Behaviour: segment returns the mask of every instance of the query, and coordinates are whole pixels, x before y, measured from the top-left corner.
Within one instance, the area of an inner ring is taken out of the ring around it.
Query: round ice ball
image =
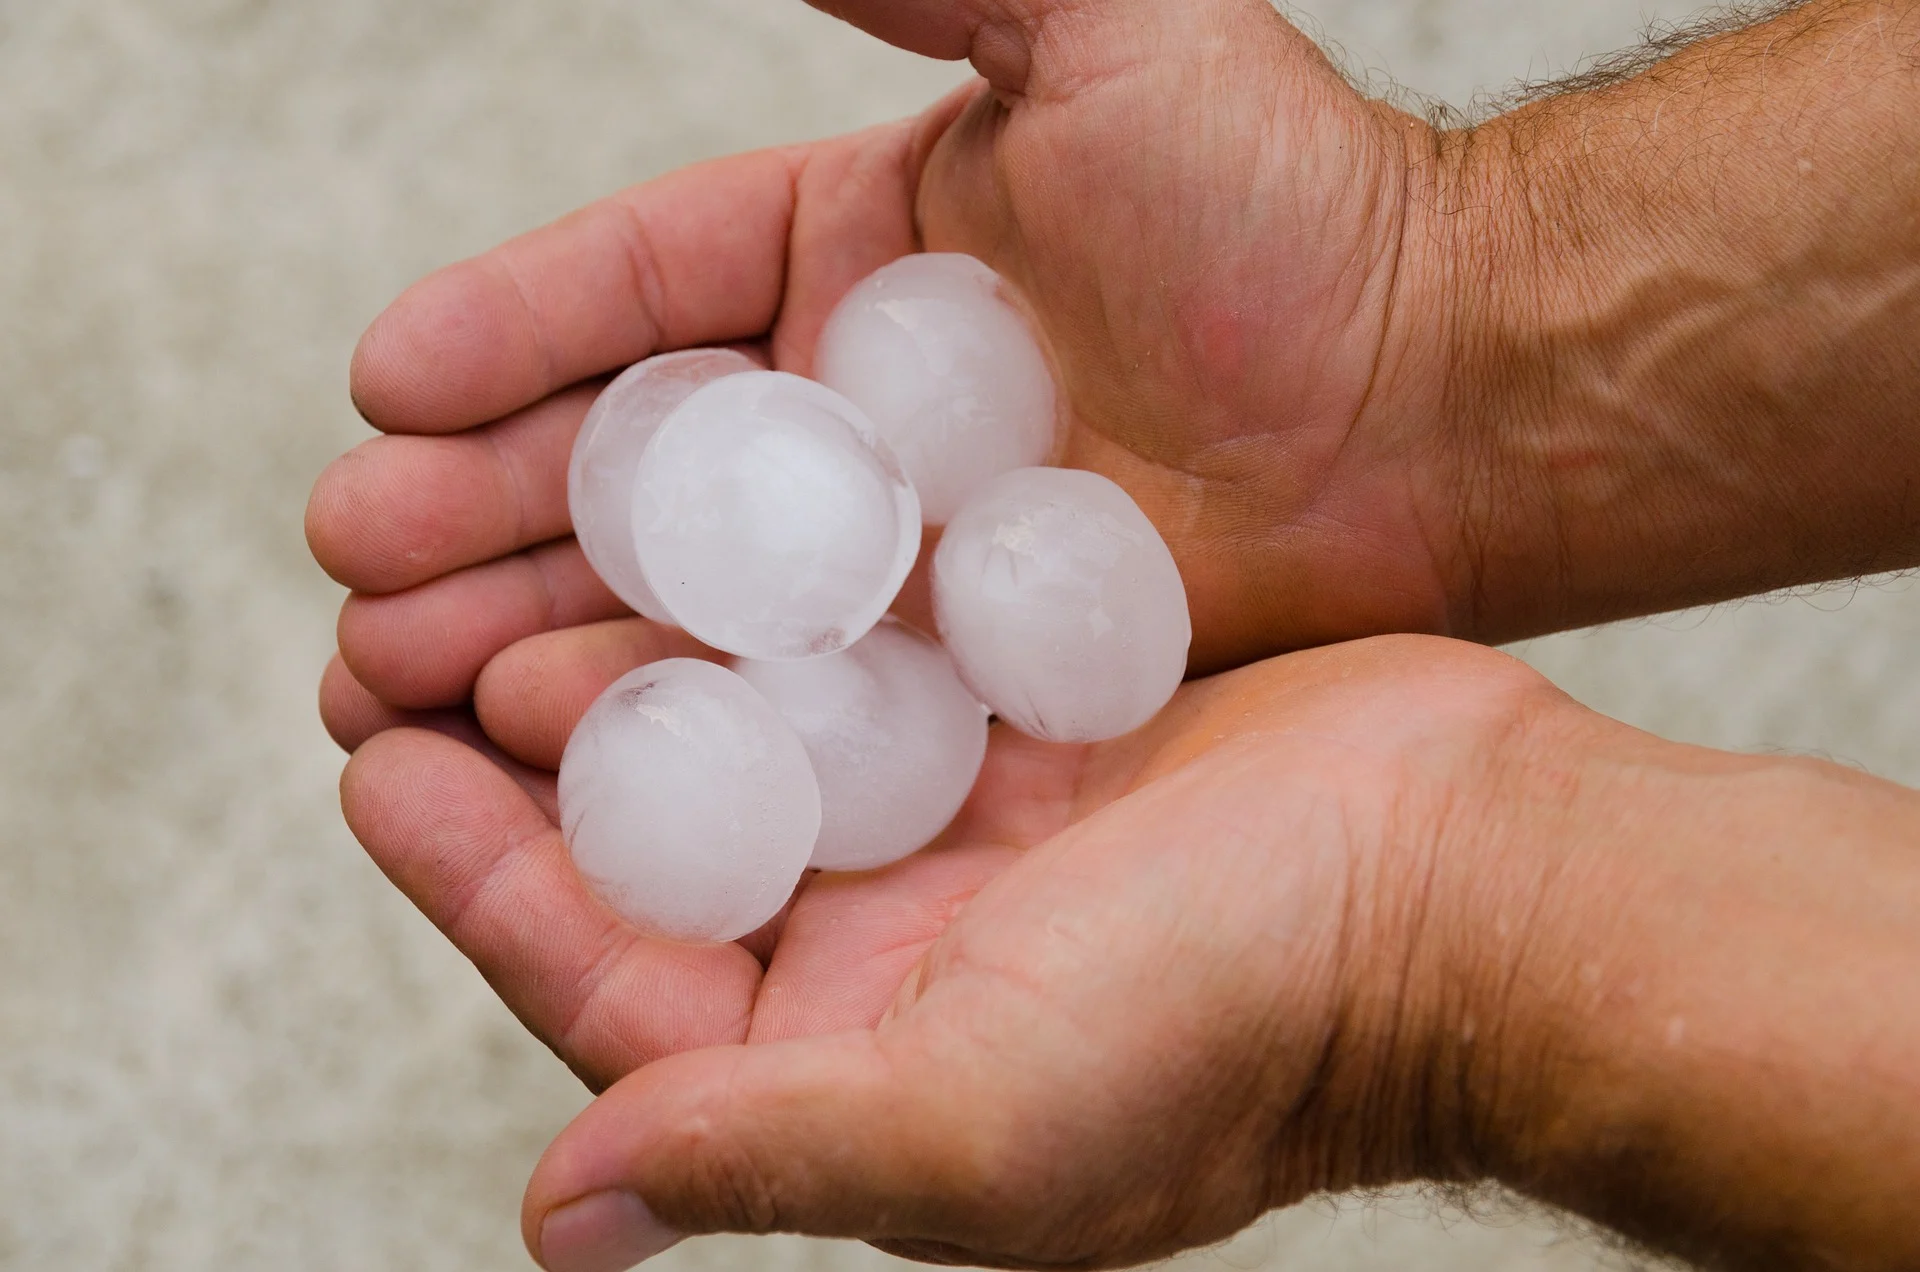
[[[1096,473],[1069,469],[1024,469],[998,477],[975,495],[946,529],[933,562],[933,599],[939,630],[966,684],[1005,721],[1029,736],[1059,742],[1097,741],[1122,735],[1144,724],[1167,703],[1182,682],[1192,633],[1185,591],[1172,555],[1150,521],[1120,487]]]
[[[985,759],[988,713],[961,682],[948,656],[938,643],[890,616],[852,647],[830,656],[795,662],[774,663],[738,660],[735,670],[780,713],[805,745],[820,786],[823,822],[810,864],[826,870],[868,870],[899,860],[929,843],[953,818],[969,794]]]
[[[569,739],[559,771],[558,790],[562,829],[576,866],[592,891],[628,922],[647,935],[688,942],[726,942],[753,932],[780,912],[802,876],[820,827],[820,792],[802,743],[778,713],[737,674],[704,660],[672,659],[646,666],[618,680],[592,704]]]
[[[664,419],[693,392],[721,376],[759,369],[752,360],[737,352],[723,349],[696,349],[658,355],[632,366],[610,383],[595,401],[575,439],[568,476],[569,507],[575,534],[591,567],[617,597],[636,612],[657,622],[672,623],[671,616],[647,583],[636,556],[632,527],[632,494],[637,466],[648,442]]]
[[[920,495],[927,524],[945,525],[974,491],[1000,473],[1049,462],[1056,443],[1055,389],[1050,369],[1022,314],[1007,301],[1001,279],[982,262],[962,254],[925,254],[903,257],[857,284],[833,311],[818,342],[814,370],[817,378],[862,407],[892,448]]]
[[[787,373],[756,371],[723,377],[694,392],[662,423],[640,460],[632,497],[635,547],[646,580],[676,622],[703,642],[730,653],[766,661],[813,657],[845,648],[870,631],[897,595],[918,553],[921,529],[917,496],[894,458],[859,409],[829,388]]]

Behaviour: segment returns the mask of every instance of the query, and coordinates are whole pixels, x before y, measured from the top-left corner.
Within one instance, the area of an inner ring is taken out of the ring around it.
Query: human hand
[[[1574,707],[1520,663],[1469,645],[1393,637],[1305,654],[1193,684],[1140,735],[1092,747],[1047,746],[998,729],[977,794],[937,846],[886,871],[809,879],[780,927],[756,948],[681,946],[635,937],[582,889],[539,803],[469,748],[427,731],[387,730],[358,749],[343,783],[348,816],[376,859],[479,965],[511,1007],[597,1088],[663,1054],[711,1044],[756,1044],[653,1064],[565,1139],[536,1184],[532,1225],[592,1160],[659,1163],[637,1187],[688,1229],[776,1227],[963,1246],[968,1259],[1131,1261],[1228,1234],[1265,1209],[1310,1191],[1462,1168],[1437,1141],[1465,1111],[1430,1108],[1400,1127],[1390,1122],[1429,1080],[1428,1046],[1494,987],[1467,984],[1468,908],[1505,849],[1476,828],[1501,818],[1520,831],[1527,737],[1557,732]],[[770,1177],[764,1194],[700,1154],[745,1144],[698,1134],[701,1124],[755,1138],[753,1162],[775,1168],[787,1135],[846,1145],[849,1179],[803,1155],[813,1183]],[[582,646],[515,679],[540,692],[541,671],[601,664],[607,680],[633,661],[649,633],[632,621],[552,636]],[[885,1062],[940,1087],[930,1107],[862,1108]],[[857,1127],[910,1137],[865,1161]],[[582,708],[599,686],[574,675],[557,692]],[[519,750],[561,746],[568,722],[556,719],[545,739],[518,738]],[[801,1103],[820,1086],[843,1089],[846,1102]],[[781,1108],[821,1124],[781,1123]],[[777,1044],[821,1037],[801,1052]]]
[[[1319,649],[1194,683],[1140,735],[1092,748],[1047,748],[1000,733],[987,783],[945,842],[889,875],[815,881],[796,902],[754,1014],[755,1042],[673,1055],[623,1078],[561,1134],[536,1171],[523,1210],[524,1237],[548,1272],[615,1272],[690,1233],[782,1231],[859,1238],[923,1261],[1037,1268],[1127,1266],[1228,1237],[1266,1211],[1315,1193],[1413,1180],[1498,1181],[1715,1269],[1904,1269],[1920,1260],[1910,1201],[1920,1175],[1920,795],[1820,761],[1727,755],[1663,742],[1584,710],[1511,658],[1457,642],[1399,636]],[[913,932],[910,949],[866,940],[890,913]],[[944,870],[967,876],[971,899],[914,884]],[[786,993],[821,1006],[796,1019]],[[864,945],[879,963],[840,961]]]
[[[354,361],[354,399],[384,436],[346,456],[319,481],[308,522],[316,557],[355,592],[341,615],[340,648],[358,680],[386,701],[415,708],[457,704],[493,653],[537,631],[622,613],[568,543],[563,473],[570,442],[599,377],[664,348],[753,340],[776,366],[805,373],[825,316],[850,285],[893,257],[918,249],[971,251],[1004,273],[1027,300],[1060,369],[1067,419],[1066,462],[1115,476],[1163,529],[1188,582],[1201,669],[1358,633],[1450,626],[1448,520],[1458,451],[1435,434],[1441,355],[1429,241],[1405,232],[1409,120],[1360,98],[1305,39],[1255,0],[1178,5],[1112,0],[1090,8],[1084,32],[1039,46],[1020,85],[986,61],[1002,88],[969,87],[912,124],[703,166],[630,191],[416,285],[370,328]],[[946,20],[927,18],[893,32],[917,44],[950,40]]]
[[[960,0],[886,5],[860,0],[836,8],[911,48],[975,59],[994,82],[960,92],[914,124],[706,165],[630,191],[415,286],[373,325],[355,358],[355,400],[383,432],[323,475],[308,515],[315,556],[354,592],[340,619],[342,655],[368,689],[401,707],[457,705],[491,656],[523,636],[623,612],[566,540],[565,454],[599,377],[666,347],[755,340],[779,367],[805,372],[823,318],[850,283],[903,251],[970,250],[1009,276],[1029,301],[1064,381],[1070,462],[1115,476],[1160,524],[1190,585],[1197,670],[1372,631],[1430,630],[1490,641],[1920,560],[1906,497],[1920,466],[1901,423],[1920,408],[1920,365],[1909,355],[1920,255],[1909,170],[1912,77],[1880,70],[1912,41],[1913,14],[1882,0],[1831,0],[1686,50],[1646,75],[1531,104],[1479,127],[1442,132],[1358,95],[1262,1]]]
[[[380,733],[358,748],[342,784],[349,819],[378,862],[481,968],[507,1003],[597,1090],[623,1078],[558,1141],[530,1187],[524,1226],[555,1272],[618,1267],[684,1232],[788,1230],[870,1238],[908,1255],[992,1262],[1125,1263],[1212,1239],[1306,1192],[1414,1178],[1494,1179],[1715,1267],[1912,1267],[1908,1197],[1920,1174],[1920,858],[1920,796],[1826,763],[1723,755],[1662,742],[1582,710],[1511,658],[1469,645],[1405,636],[1324,648],[1191,684],[1147,730],[1097,747],[1052,747],[998,729],[980,787],[940,844],[883,872],[810,878],[782,922],[740,946],[692,947],[640,939],[584,892],[551,819],[552,777],[406,722],[459,733],[458,718],[400,717],[365,693],[335,726]],[[503,658],[504,692],[583,706],[661,635],[630,620],[554,633]],[[526,709],[518,750],[557,754],[570,720]],[[609,1229],[643,1203],[673,1228]]]

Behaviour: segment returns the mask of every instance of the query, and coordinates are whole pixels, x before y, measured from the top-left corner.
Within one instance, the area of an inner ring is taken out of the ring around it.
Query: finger
[[[942,60],[968,60],[997,91],[1016,94],[1080,81],[1110,59],[1114,40],[1102,36],[1140,30],[1165,11],[1231,6],[1247,9],[1249,0],[1227,0],[1169,5],[1160,0],[1104,0],[1094,5],[1075,0],[809,0],[813,5],[906,50]]]
[[[984,35],[991,39],[996,30],[1029,46],[1035,33],[1033,24],[1042,5],[1034,0],[808,0],[814,7],[855,25],[896,46],[929,57],[952,61],[973,57],[976,40]]]
[[[552,824],[559,825],[555,773],[529,766],[504,753],[486,736],[471,712],[462,709],[404,710],[391,707],[364,689],[336,654],[323,673],[320,698],[323,721],[336,742],[351,755],[369,739],[391,729],[406,728],[430,730],[474,748],[519,784]]]
[[[349,755],[370,738],[389,729],[405,727],[429,727],[435,713],[403,710],[381,701],[356,680],[337,653],[329,661],[322,675],[319,693],[320,715],[330,737]]]
[[[468,956],[508,1006],[590,1085],[601,1086],[663,1054],[743,1039],[760,967],[740,945],[687,946],[641,938],[589,894],[572,867],[558,832],[534,801],[494,764],[472,748],[432,732],[400,728],[374,737],[355,753],[342,777],[342,803],[350,826],[381,869]]]
[[[346,665],[367,689],[391,705],[410,708],[453,706],[467,699],[487,662],[512,643],[540,632],[617,617],[629,612],[594,575],[575,541],[567,539],[447,575],[406,591],[387,595],[352,594],[343,606],[338,625],[338,644]]]
[[[307,510],[305,531],[315,559],[338,583],[366,593],[391,593],[571,532],[567,501],[567,471],[573,440],[599,388],[595,384],[558,394],[496,424],[456,436],[383,436],[367,441],[332,463],[316,482]]]
[[[556,768],[571,730],[596,696],[627,671],[661,659],[679,657],[718,659],[723,657],[682,632],[637,617],[537,633],[506,648],[485,665],[472,689],[476,713],[487,732],[506,752],[532,765]],[[927,567],[932,554],[924,550],[892,611],[930,633],[933,629]]]
[[[523,1208],[523,1234],[536,1258],[553,1270],[586,1267],[588,1250],[616,1251],[624,1259],[647,1257],[686,1233],[796,1231],[825,1236],[904,1237],[964,1242],[968,1204],[1004,1184],[986,1178],[1002,1155],[990,1104],[980,1103],[965,1065],[890,1046],[887,1034],[857,1031],[804,1040],[710,1050],[670,1058],[628,1077],[593,1104],[562,1133],[535,1170]],[[629,1231],[617,1232],[608,1219],[627,1219]],[[626,1266],[610,1256],[603,1267]]]
[[[538,767],[557,769],[569,735],[595,697],[627,672],[660,659],[679,657],[720,657],[685,633],[637,617],[539,633],[517,642],[496,655],[480,673],[473,692],[476,715],[490,737],[507,753]]]
[[[796,171],[788,282],[774,334],[773,351],[778,368],[810,376],[817,337],[835,305],[858,281],[899,257],[919,250],[913,208],[925,151],[935,135],[924,120],[917,124],[894,125],[856,136],[849,143],[817,147]]]
[[[449,433],[505,416],[581,379],[632,363],[657,350],[754,338],[769,329],[780,305],[794,197],[794,175],[810,148],[796,147],[758,152],[688,168],[613,196],[473,259],[445,268],[414,285],[371,325],[355,353],[352,376],[353,399],[371,424],[386,432]]]

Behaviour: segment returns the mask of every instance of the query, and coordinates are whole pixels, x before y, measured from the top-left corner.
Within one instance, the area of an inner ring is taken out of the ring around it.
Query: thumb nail
[[[623,1272],[679,1242],[684,1236],[660,1223],[638,1196],[628,1191],[610,1190],[590,1195],[550,1211],[541,1225],[539,1259],[546,1272]]]

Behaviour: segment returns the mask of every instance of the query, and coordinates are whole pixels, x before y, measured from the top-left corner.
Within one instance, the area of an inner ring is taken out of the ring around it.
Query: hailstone
[[[577,868],[592,891],[635,928],[648,935],[686,942],[722,942],[748,935],[774,917],[789,899],[805,869],[821,823],[820,792],[804,747],[792,729],[756,690],[724,667],[702,661],[675,658],[648,665],[619,679],[592,704],[569,739],[559,771],[558,792],[563,833]]]
[[[732,654],[766,660],[806,658],[834,652],[865,636],[892,603],[918,554],[921,526],[916,492],[863,413],[845,398],[814,382],[781,372],[751,371],[717,379],[692,394],[661,424],[640,460],[632,493],[634,547],[648,583],[674,621],[703,642]]]
[[[655,622],[672,623],[672,618],[645,580],[635,552],[632,525],[632,494],[635,472],[644,449],[663,420],[695,390],[722,376],[757,369],[757,364],[738,352],[722,349],[697,349],[657,355],[629,368],[609,384],[593,404],[574,442],[568,477],[569,507],[576,537],[592,569],[623,603]]]
[[[779,711],[805,746],[820,786],[823,822],[810,865],[827,870],[867,870],[889,864],[923,847],[947,826],[966,799],[981,768],[987,744],[988,713],[960,681],[946,652],[934,641],[889,616],[860,641],[839,653],[811,660],[779,663],[738,660],[735,670]]]
[[[944,526],[979,485],[1006,471],[1047,463],[1056,443],[1055,390],[1049,366],[1023,316],[1007,301],[1000,277],[980,261],[962,254],[924,254],[902,257],[855,286],[832,313],[818,341],[814,371],[818,379],[861,406],[893,450],[918,491],[927,524]]]
[[[1035,468],[1004,474],[978,492],[947,527],[933,560],[933,599],[939,631],[965,683],[998,715],[1024,734],[1050,741],[1087,742],[1116,737],[1141,726],[1169,701],[1183,679],[1192,632],[1186,596],[1175,561],[1153,525],[1124,491],[1105,477],[1083,470]]]

